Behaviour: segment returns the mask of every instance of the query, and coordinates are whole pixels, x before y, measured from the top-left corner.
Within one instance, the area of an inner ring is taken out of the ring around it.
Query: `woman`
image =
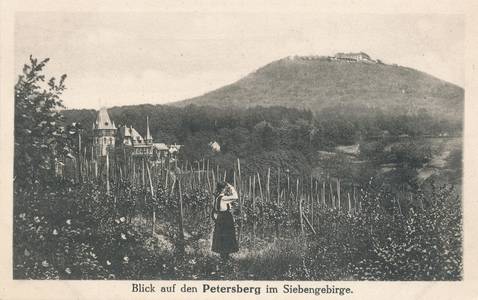
[[[227,260],[230,253],[238,252],[238,244],[236,239],[234,221],[231,211],[233,201],[238,200],[238,194],[234,187],[224,182],[218,182],[216,188],[214,205],[212,217],[215,223],[212,246],[212,251],[220,254],[223,260]]]

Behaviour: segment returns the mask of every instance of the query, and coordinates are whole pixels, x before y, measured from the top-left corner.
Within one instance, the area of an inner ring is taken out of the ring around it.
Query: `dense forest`
[[[237,158],[245,159],[245,171],[254,172],[278,167],[289,169],[292,174],[311,174],[347,177],[356,181],[366,180],[370,176],[376,175],[381,165],[393,163],[396,172],[391,178],[409,183],[415,181],[416,171],[429,161],[433,154],[429,144],[415,142],[425,136],[461,135],[461,123],[443,119],[434,118],[422,109],[413,114],[390,115],[377,108],[366,108],[358,106],[338,106],[315,113],[308,110],[280,107],[231,108],[227,109],[207,106],[190,105],[183,107],[176,107],[164,105],[140,105],[136,106],[115,107],[108,110],[116,125],[131,125],[143,134],[146,130],[146,116],[149,116],[151,133],[155,142],[174,143],[184,145],[181,152],[181,158],[192,162],[204,159],[208,159],[230,169]],[[84,129],[84,136],[91,139],[91,125],[97,116],[95,110],[64,110],[65,123],[79,122]],[[359,151],[349,156],[336,151],[337,146],[359,145]],[[221,152],[212,151],[209,143],[216,141],[221,146]]]

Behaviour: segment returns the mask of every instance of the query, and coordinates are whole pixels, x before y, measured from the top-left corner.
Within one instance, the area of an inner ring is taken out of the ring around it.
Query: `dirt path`
[[[432,146],[432,151],[435,153],[432,158],[423,168],[419,170],[418,175],[419,180],[424,181],[434,175],[438,175],[442,171],[448,167],[447,162],[448,159],[453,150],[460,149],[462,140],[460,138],[456,138],[452,139],[438,139],[433,141]]]

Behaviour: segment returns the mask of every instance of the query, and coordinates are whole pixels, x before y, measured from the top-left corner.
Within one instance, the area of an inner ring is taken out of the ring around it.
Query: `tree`
[[[396,184],[406,183],[414,188],[418,188],[417,180],[418,170],[431,160],[432,156],[430,145],[418,145],[412,142],[408,143],[403,143],[393,146],[392,146],[390,155],[391,157],[391,162],[395,163],[396,167],[391,176],[391,180]]]
[[[58,82],[54,76],[45,83],[45,76],[42,72],[49,58],[39,61],[30,55],[30,64],[24,66],[22,75],[20,75],[15,86],[15,148],[14,171],[14,180],[16,184],[25,187],[35,183],[40,183],[53,175],[55,159],[67,154],[70,150],[68,143],[68,132],[61,126],[62,118],[58,110],[63,106],[60,97],[65,88],[64,83],[67,75],[62,75]]]

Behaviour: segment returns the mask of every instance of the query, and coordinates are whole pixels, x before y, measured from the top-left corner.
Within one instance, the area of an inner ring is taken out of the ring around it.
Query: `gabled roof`
[[[171,153],[171,154],[179,152],[182,147],[182,145],[172,144],[174,145],[169,145],[169,153]]]
[[[98,129],[116,129],[116,128],[113,122],[111,122],[111,121],[106,108],[104,107],[99,110],[95,124],[95,128]]]
[[[129,134],[130,134],[133,141],[133,143],[139,143],[144,144],[144,140],[142,136],[132,127],[130,127],[129,130]]]
[[[119,132],[119,136],[123,138],[129,137],[131,136],[130,132],[130,128],[125,126],[121,126],[118,131]]]
[[[120,138],[126,139],[127,138],[131,138],[133,144],[144,144],[144,140],[142,136],[132,127],[129,127],[123,126],[119,128],[119,134]]]
[[[162,143],[154,143],[153,146],[155,149],[162,151],[166,151],[170,149],[169,148],[166,144]]]

